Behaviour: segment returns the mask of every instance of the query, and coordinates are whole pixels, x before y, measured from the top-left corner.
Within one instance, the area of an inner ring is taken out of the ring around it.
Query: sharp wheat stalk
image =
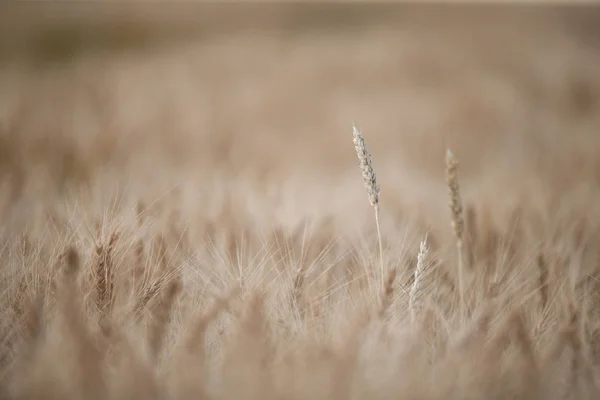
[[[371,156],[365,144],[364,138],[360,131],[357,129],[355,124],[353,122],[353,140],[360,165],[360,167],[371,206],[374,208],[378,240],[380,264],[380,281],[381,287],[385,289],[385,282],[383,260],[383,250],[380,225],[380,216],[379,197],[380,189],[377,183],[376,176],[372,164]]]

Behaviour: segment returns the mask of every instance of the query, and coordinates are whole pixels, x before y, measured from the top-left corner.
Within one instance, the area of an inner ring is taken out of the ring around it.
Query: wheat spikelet
[[[145,268],[142,263],[139,263],[134,274],[139,283],[139,289],[136,289],[137,300],[133,312],[139,316],[150,302],[158,296],[168,278],[169,272],[169,262],[167,258],[167,246],[163,234],[154,238],[155,246],[157,250],[156,261],[158,264],[157,270],[153,271],[152,273]],[[144,258],[142,254],[140,258]]]
[[[422,281],[425,270],[425,261],[427,254],[429,250],[427,244],[427,234],[421,242],[417,258],[417,264],[415,270],[414,276],[414,280],[409,296],[409,307],[413,324],[416,320],[416,308],[420,299],[422,292]]]
[[[447,150],[446,162],[447,170],[447,182],[451,201],[450,205],[452,213],[452,220],[451,220],[455,235],[457,239],[462,240],[462,235],[464,231],[464,223],[463,208],[460,193],[460,188],[458,180],[458,162],[451,151]]]
[[[133,309],[134,314],[139,317],[143,312],[148,304],[149,303],[158,296],[164,281],[163,279],[155,279],[148,286],[144,293],[140,294],[136,303]]]
[[[379,193],[380,189],[377,183],[376,175],[372,166],[372,161],[371,156],[365,144],[364,138],[361,132],[360,132],[353,123],[353,140],[356,152],[360,163],[360,167],[368,194],[371,206],[378,207],[379,203]]]
[[[446,170],[448,190],[449,190],[451,215],[451,222],[457,242],[458,264],[458,275],[459,293],[461,304],[461,310],[464,310],[465,303],[464,298],[464,276],[463,253],[463,235],[465,223],[464,222],[463,208],[460,193],[460,189],[458,179],[458,162],[448,148],[446,156]]]
[[[294,277],[292,291],[291,305],[293,309],[297,309],[302,312],[304,310],[302,302],[303,298],[303,292],[306,274],[306,263],[301,260],[297,268],[296,273]]]
[[[381,236],[380,222],[379,199],[380,189],[376,179],[376,175],[372,166],[371,156],[365,144],[364,138],[360,131],[357,129],[355,124],[353,122],[353,140],[365,185],[371,206],[374,208],[379,247],[380,265],[380,276],[381,286],[385,291],[382,239]]]
[[[97,307],[103,319],[107,313],[109,313],[114,301],[114,267],[112,257],[112,255],[118,235],[115,231],[111,236],[107,244],[96,247],[96,261],[93,270],[95,275],[96,285],[96,299]]]

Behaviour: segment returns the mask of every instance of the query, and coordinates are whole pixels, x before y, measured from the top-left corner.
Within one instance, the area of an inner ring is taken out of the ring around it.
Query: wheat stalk
[[[460,188],[458,180],[458,162],[450,150],[448,148],[446,156],[446,170],[448,190],[449,190],[451,215],[451,222],[457,242],[458,264],[458,283],[461,306],[461,311],[465,305],[464,296],[464,276],[463,253],[463,235],[465,223],[464,222],[463,208],[460,193]]]
[[[107,244],[103,244],[96,247],[96,259],[93,267],[93,271],[95,275],[96,283],[96,304],[102,318],[109,314],[114,302],[114,275],[113,252],[118,237],[118,233],[114,232],[111,236]]]
[[[385,290],[382,243],[380,226],[379,197],[380,189],[376,179],[376,175],[372,166],[371,156],[365,144],[364,138],[360,131],[357,129],[355,124],[353,122],[353,140],[355,148],[360,165],[360,167],[371,206],[374,208],[378,240],[380,264],[380,277],[381,287]]]

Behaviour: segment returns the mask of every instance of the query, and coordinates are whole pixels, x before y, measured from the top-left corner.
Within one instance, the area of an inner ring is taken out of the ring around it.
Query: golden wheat
[[[359,162],[365,186],[371,206],[374,208],[378,242],[379,247],[380,269],[379,277],[380,276],[381,287],[385,290],[384,274],[383,253],[382,240],[380,226],[380,213],[379,194],[380,190],[372,164],[371,156],[365,144],[364,137],[353,123],[353,140],[356,152]]]
[[[571,36],[560,36],[561,24],[525,35],[526,25],[493,28],[496,22],[483,23],[497,35],[464,35],[464,29],[441,29],[448,15],[425,28],[403,14],[402,26],[313,35],[273,35],[232,33],[185,46],[125,55],[88,54],[71,61],[31,69],[0,65],[0,294],[0,398],[13,399],[426,399],[591,399],[600,397],[600,305],[598,249],[600,222],[596,126],[599,107],[598,55]],[[312,132],[347,132],[342,125],[358,110],[374,131],[368,142],[377,147],[377,176],[363,136],[353,125],[353,140],[369,201],[375,213],[378,251],[373,254],[367,233],[372,232],[372,210],[360,207],[361,195],[346,134],[317,135]],[[457,158],[447,151],[445,185],[442,154],[450,144],[460,158],[460,183]],[[44,44],[74,40],[57,34]],[[385,187],[385,207],[381,209],[380,184]],[[302,13],[291,13],[294,27]]]

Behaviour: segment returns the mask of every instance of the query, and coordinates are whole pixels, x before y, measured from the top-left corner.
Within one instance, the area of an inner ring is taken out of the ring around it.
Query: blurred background
[[[30,4],[18,2],[0,4],[0,178],[9,199],[17,199],[29,189],[59,191],[115,172],[111,177],[163,188],[175,181],[200,181],[219,175],[223,185],[230,181],[253,182],[266,194],[273,187],[287,190],[273,201],[290,205],[297,215],[306,214],[310,206],[326,213],[356,204],[367,210],[351,138],[352,120],[365,135],[387,202],[397,210],[428,205],[446,215],[443,184],[445,148],[451,148],[460,161],[465,197],[497,199],[500,189],[506,202],[512,197],[540,201],[534,194],[596,188],[600,174],[600,12],[599,6],[484,5],[418,5],[351,3],[252,3],[160,4],[59,2]]]

